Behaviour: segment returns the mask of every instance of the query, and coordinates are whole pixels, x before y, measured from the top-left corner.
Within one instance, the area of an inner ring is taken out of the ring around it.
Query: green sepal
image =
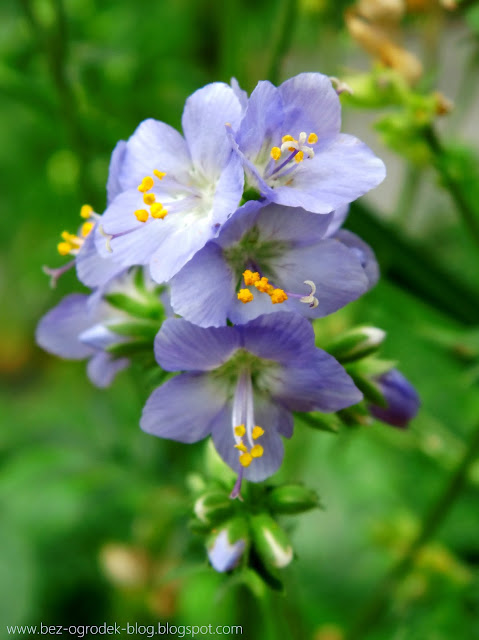
[[[363,393],[365,400],[375,405],[382,407],[386,407],[387,403],[382,392],[380,390],[377,384],[375,384],[372,380],[361,374],[355,371],[348,371],[358,389]]]
[[[122,293],[112,293],[104,295],[104,298],[109,304],[118,309],[126,312],[135,317],[162,320],[164,315],[163,309],[159,301],[153,300],[150,302],[142,302]]]
[[[265,565],[276,569],[285,567],[290,563],[293,557],[293,549],[285,532],[272,517],[267,514],[263,513],[256,515],[252,515],[250,521],[254,547]]]
[[[337,414],[343,423],[345,425],[349,427],[357,427],[366,426],[372,424],[373,420],[364,402],[362,402],[350,407],[338,411]]]
[[[129,357],[146,350],[153,350],[153,343],[151,339],[140,339],[132,341],[118,343],[107,346],[104,350],[116,357]]]
[[[339,432],[342,422],[335,413],[325,414],[318,412],[311,412],[309,413],[295,413],[295,419],[298,419],[306,425],[314,429],[325,432],[337,434]]]
[[[299,484],[286,484],[281,486],[275,487],[271,490],[267,496],[267,504],[271,511],[280,514],[298,514],[316,508],[320,507],[319,497],[315,491]]]
[[[284,593],[284,585],[280,578],[278,570],[273,569],[270,565],[266,565],[261,557],[253,547],[250,551],[249,556],[249,566],[269,588],[280,593]]]
[[[344,333],[336,338],[325,347],[326,351],[343,364],[359,360],[364,358],[376,352],[380,347],[386,336],[385,332],[380,329],[373,327],[359,327]]]
[[[114,333],[124,336],[131,337],[147,338],[153,341],[162,325],[158,324],[154,324],[143,322],[123,322],[125,323],[120,323],[108,325],[108,329]]]
[[[194,507],[194,511],[197,518],[204,523],[209,525],[214,526],[222,522],[234,512],[233,502],[224,491],[216,490],[211,490],[200,496],[195,502]]]
[[[243,193],[242,198],[240,204],[240,206],[246,203],[246,202],[254,200],[255,201],[260,200],[262,196],[258,190],[253,188],[247,188]]]

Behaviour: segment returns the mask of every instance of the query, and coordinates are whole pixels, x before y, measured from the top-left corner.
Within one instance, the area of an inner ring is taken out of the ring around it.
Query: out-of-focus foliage
[[[192,472],[203,467],[204,444],[189,446],[156,440],[138,430],[141,407],[148,392],[133,373],[123,372],[111,390],[99,391],[88,384],[82,363],[58,362],[34,346],[34,328],[40,316],[74,286],[73,274],[66,274],[53,292],[40,266],[62,264],[55,250],[60,231],[76,227],[80,206],[87,201],[99,212],[104,208],[108,158],[118,138],[127,138],[143,118],[154,117],[179,127],[183,101],[198,86],[235,75],[248,91],[268,73],[275,31],[284,3],[274,0],[254,1],[184,0],[150,3],[79,0],[20,0],[0,6],[0,246],[0,380],[0,512],[0,624],[99,624],[104,621],[183,624],[242,624],[245,638],[340,639],[353,614],[393,560],[401,554],[460,455],[479,414],[479,342],[474,309],[479,308],[478,249],[443,176],[451,178],[476,216],[478,211],[477,128],[469,124],[477,112],[478,6],[449,13],[433,2],[411,2],[401,23],[405,41],[423,61],[424,75],[406,101],[372,98],[352,109],[345,98],[345,130],[363,136],[389,166],[389,177],[374,196],[373,206],[382,218],[381,246],[376,246],[367,219],[355,208],[351,225],[374,246],[386,275],[370,294],[317,326],[323,345],[354,324],[378,325],[388,333],[383,356],[395,360],[420,393],[423,409],[406,434],[380,424],[332,433],[314,431],[298,421],[283,467],[273,481],[299,481],[318,491],[325,508],[283,522],[298,556],[285,573],[286,596],[268,593],[254,577],[218,575],[208,566],[202,540],[190,534]],[[479,554],[477,505],[479,468],[476,463],[467,488],[436,539],[424,548],[394,596],[390,612],[367,639],[473,638],[479,634]],[[289,49],[282,70],[283,77],[314,69],[341,78],[371,71],[372,63],[347,32],[342,12],[352,3],[302,0],[288,36]],[[456,103],[456,111],[437,124],[431,95],[438,88]],[[421,128],[433,124],[442,134],[444,154],[426,145]],[[431,107],[424,124],[409,120],[417,105]],[[418,149],[425,151],[421,169],[409,164]],[[382,139],[369,126],[377,120]]]

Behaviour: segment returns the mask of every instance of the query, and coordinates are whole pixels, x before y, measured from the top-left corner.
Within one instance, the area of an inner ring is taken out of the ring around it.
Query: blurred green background
[[[17,0],[0,5],[0,172],[1,188],[0,461],[0,637],[6,637],[6,624],[100,624],[106,622],[243,625],[243,638],[339,640],[388,568],[402,553],[462,455],[479,416],[479,335],[477,119],[478,115],[479,11],[473,2],[446,8],[432,0],[337,2],[326,0],[180,0],[148,2],[125,0]],[[344,130],[363,138],[388,165],[388,179],[351,213],[348,225],[370,243],[380,259],[384,278],[370,294],[323,323],[325,335],[358,323],[378,325],[389,333],[383,355],[395,360],[420,393],[423,408],[407,433],[379,424],[332,434],[315,432],[300,424],[287,446],[285,463],[275,480],[302,481],[319,491],[325,507],[288,523],[297,558],[285,572],[286,593],[255,598],[233,578],[215,573],[207,563],[202,541],[189,532],[188,473],[202,469],[204,445],[177,445],[145,436],[137,426],[146,391],[125,371],[108,391],[95,390],[86,378],[84,364],[59,361],[35,347],[34,332],[38,319],[68,291],[82,289],[71,272],[51,291],[41,265],[58,266],[64,261],[55,251],[61,230],[77,228],[80,205],[86,202],[103,211],[109,156],[117,140],[127,138],[141,120],[150,116],[179,127],[183,102],[198,86],[235,76],[249,92],[263,77],[278,81],[303,71],[317,71],[342,78],[378,71],[378,57],[405,83],[405,99],[379,100],[375,92],[344,99]],[[438,532],[426,545],[394,591],[382,618],[361,637],[394,640],[479,638],[479,464],[471,467],[464,490]],[[424,104],[436,89],[457,104],[451,114],[439,117],[437,108],[423,127]],[[412,51],[424,67],[411,90],[410,62],[399,51]],[[344,17],[345,10],[374,28],[359,38]],[[374,39],[375,27],[385,30],[397,49]],[[426,134],[432,126],[441,140],[438,148]]]

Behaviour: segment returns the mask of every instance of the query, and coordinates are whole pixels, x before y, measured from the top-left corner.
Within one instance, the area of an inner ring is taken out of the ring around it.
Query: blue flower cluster
[[[232,86],[216,82],[200,89],[187,99],[182,118],[183,135],[163,122],[144,120],[128,141],[119,142],[112,155],[107,188],[108,206],[101,216],[85,205],[80,213],[85,220],[77,234],[63,233],[57,250],[63,255],[72,255],[74,260],[57,270],[48,270],[54,279],[73,265],[81,282],[93,290],[92,295],[70,295],[42,319],[36,335],[42,348],[66,358],[89,358],[88,373],[93,382],[104,387],[127,364],[139,341],[130,342],[130,336],[146,335],[163,320],[153,344],[156,361],[165,372],[179,372],[153,391],[144,408],[140,426],[150,434],[191,444],[210,435],[220,456],[239,475],[232,497],[239,495],[242,478],[260,482],[275,472],[283,459],[283,439],[292,437],[294,411],[336,412],[359,402],[363,396],[337,359],[316,347],[311,320],[328,315],[361,296],[377,282],[378,268],[372,251],[360,238],[341,228],[349,203],[379,184],[385,176],[385,166],[362,141],[340,132],[341,111],[338,96],[328,76],[305,72],[277,86],[261,81],[249,98],[233,80]],[[158,301],[162,295],[162,316]]]

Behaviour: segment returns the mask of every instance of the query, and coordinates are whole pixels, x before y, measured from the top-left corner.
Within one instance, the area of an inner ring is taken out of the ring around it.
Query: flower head
[[[167,319],[155,339],[155,353],[158,363],[166,370],[184,372],[168,381],[154,391],[146,403],[141,420],[142,429],[154,435],[187,443],[196,442],[211,434],[217,451],[228,465],[239,474],[238,483],[232,495],[238,495],[242,477],[258,482],[273,474],[281,463],[283,456],[282,436],[290,438],[293,430],[292,411],[335,411],[358,402],[362,396],[339,363],[314,345],[314,333],[310,323],[298,314],[284,312],[260,317],[244,325],[202,328],[181,319]]]
[[[387,404],[386,408],[375,405],[370,406],[371,414],[379,420],[396,427],[403,428],[407,427],[409,422],[416,416],[420,406],[420,399],[415,389],[409,381],[396,369],[392,369],[378,377],[375,381],[384,397]]]
[[[172,304],[175,311],[186,319],[202,326],[223,326],[227,318],[236,323],[245,322],[263,314],[278,311],[294,311],[312,319],[330,314],[366,292],[377,280],[377,265],[371,250],[355,235],[346,231],[337,231],[338,221],[335,214],[318,216],[300,209],[272,204],[262,208],[259,202],[249,202],[240,209],[223,227],[217,239],[210,241],[171,281]],[[334,223],[333,238],[328,228]]]
[[[220,227],[237,208],[242,195],[244,178],[240,160],[233,152],[225,128],[225,122],[236,129],[241,117],[242,108],[233,88],[221,83],[212,83],[195,92],[186,102],[182,120],[184,138],[172,127],[152,119],[144,121],[125,144],[123,155],[115,177],[121,191],[108,207],[102,221],[103,236],[98,232],[96,237],[98,249],[105,256],[110,250],[113,260],[126,267],[136,264],[149,264],[152,276],[158,283],[168,280],[210,239],[216,235]]]
[[[250,96],[245,114],[237,133],[230,132],[233,146],[243,163],[247,176],[247,185],[255,188],[269,201],[284,205],[303,208],[314,213],[328,213],[354,200],[379,184],[385,177],[385,166],[366,145],[353,136],[340,133],[341,114],[338,96],[328,77],[318,73],[303,73],[288,80],[277,88],[268,82],[260,82]]]

